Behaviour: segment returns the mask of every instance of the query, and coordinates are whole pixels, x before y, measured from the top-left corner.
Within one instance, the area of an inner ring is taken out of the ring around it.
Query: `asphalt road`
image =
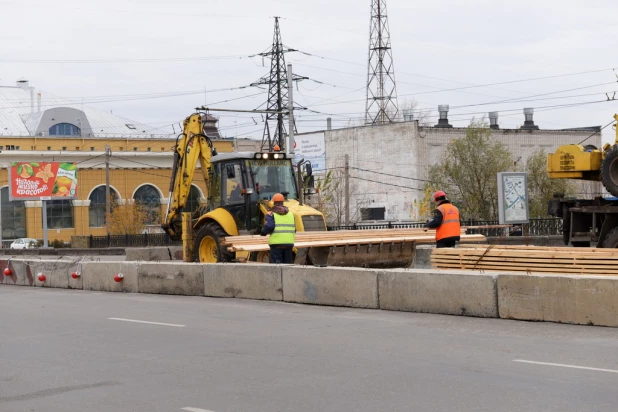
[[[618,411],[618,329],[419,314],[296,305],[282,303],[185,297],[108,293],[0,286],[0,412],[130,411],[164,412],[383,411],[429,412],[442,411],[561,411]]]

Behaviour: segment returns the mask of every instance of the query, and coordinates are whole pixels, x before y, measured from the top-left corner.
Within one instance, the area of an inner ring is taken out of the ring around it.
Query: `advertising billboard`
[[[78,184],[76,163],[46,162],[12,162],[9,169],[9,196],[10,200],[43,200],[66,199],[75,199],[77,196],[77,188]]]
[[[304,159],[310,162],[314,171],[324,171],[326,168],[326,152],[324,134],[322,131],[317,133],[310,133],[295,136],[295,157],[297,161]]]

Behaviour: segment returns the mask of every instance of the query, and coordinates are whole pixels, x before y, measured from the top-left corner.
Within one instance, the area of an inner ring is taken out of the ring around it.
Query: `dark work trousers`
[[[452,238],[446,238],[444,239],[438,240],[436,243],[436,248],[454,248],[456,244],[457,240],[456,240]]]
[[[270,246],[270,263],[275,264],[293,264],[293,247],[291,246],[286,247],[274,246]]]

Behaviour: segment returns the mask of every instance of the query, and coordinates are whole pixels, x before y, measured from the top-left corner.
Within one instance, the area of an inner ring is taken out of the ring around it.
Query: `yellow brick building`
[[[175,144],[175,139],[169,138],[146,139],[142,138],[123,138],[89,139],[74,137],[0,137],[0,176],[2,237],[4,241],[21,237],[43,239],[42,201],[9,201],[8,168],[11,162],[76,162],[78,169],[78,183],[77,200],[47,201],[48,240],[70,241],[72,236],[94,235],[98,236],[108,234],[104,224],[105,198],[105,145],[112,149],[109,159],[111,192],[123,204],[129,199],[141,201],[154,213],[149,231],[160,232],[160,221],[166,210],[173,157],[172,148]],[[189,201],[189,206],[192,210],[200,203],[206,202],[207,193],[202,174],[197,172]],[[214,147],[221,153],[234,151],[233,140],[214,140]]]

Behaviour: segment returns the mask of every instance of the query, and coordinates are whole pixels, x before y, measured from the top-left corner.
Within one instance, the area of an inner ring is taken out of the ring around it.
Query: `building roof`
[[[74,110],[64,111],[76,119],[70,122],[81,128],[83,137],[107,137],[111,136],[132,137],[163,137],[161,132],[146,125],[111,113],[83,105],[75,100],[64,98],[47,93],[42,94],[35,92],[34,88],[30,88],[27,81],[19,81],[17,86],[0,86],[0,135],[9,136],[24,136],[47,135],[48,128],[43,121],[49,110],[56,110],[65,108]]]

